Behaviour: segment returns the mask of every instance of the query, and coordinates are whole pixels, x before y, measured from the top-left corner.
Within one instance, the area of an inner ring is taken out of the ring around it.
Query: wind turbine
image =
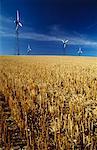
[[[79,56],[83,53],[82,49],[80,47],[77,52]]]
[[[32,51],[31,47],[28,43],[27,54],[28,54]]]
[[[17,52],[18,50],[17,55],[19,55],[20,54],[19,49],[19,27],[22,27],[23,26],[21,22],[20,21],[20,15],[18,10],[17,9],[16,16],[16,20],[14,22],[16,25],[16,33],[17,45]]]
[[[63,47],[66,48],[67,44],[69,41],[67,40],[61,40],[63,43]]]

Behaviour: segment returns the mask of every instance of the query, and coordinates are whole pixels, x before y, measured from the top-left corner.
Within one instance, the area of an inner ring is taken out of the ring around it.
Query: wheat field
[[[30,150],[97,150],[97,58],[81,57],[54,56],[53,56],[0,56],[0,150],[17,150],[21,149]]]

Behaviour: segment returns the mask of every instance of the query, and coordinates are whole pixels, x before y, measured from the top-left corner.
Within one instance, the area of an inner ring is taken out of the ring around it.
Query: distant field
[[[35,150],[97,150],[97,58],[93,57],[78,57],[56,56],[0,56],[0,121],[0,148],[5,150],[6,149],[16,149]]]

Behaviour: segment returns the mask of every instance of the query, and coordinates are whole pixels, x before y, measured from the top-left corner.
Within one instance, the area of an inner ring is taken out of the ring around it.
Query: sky
[[[30,45],[32,50],[30,54],[33,55],[78,55],[77,51],[81,47],[83,52],[82,56],[97,56],[97,0],[0,0],[0,55],[13,55],[17,54],[16,35],[15,25],[14,21],[16,17],[16,11],[19,10],[20,14],[20,20],[23,25],[24,26],[19,28],[19,44],[20,54],[23,55],[27,55],[27,47],[28,43]],[[65,49],[64,48],[62,43],[61,40],[66,40],[68,39],[69,41]]]

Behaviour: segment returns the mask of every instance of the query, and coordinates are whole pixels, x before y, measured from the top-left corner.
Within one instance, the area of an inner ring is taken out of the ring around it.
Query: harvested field
[[[23,149],[28,150],[97,150],[97,58],[80,57],[50,56],[11,56],[0,56],[0,146],[1,150]]]

